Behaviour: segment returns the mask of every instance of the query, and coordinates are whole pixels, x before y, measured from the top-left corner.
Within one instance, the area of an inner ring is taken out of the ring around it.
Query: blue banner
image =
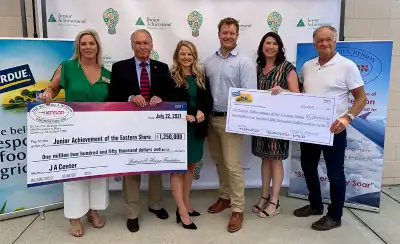
[[[358,67],[364,81],[368,101],[364,111],[359,114],[351,123],[347,130],[347,146],[345,158],[345,169],[347,190],[346,193],[346,206],[363,209],[368,209],[374,211],[379,211],[380,203],[381,184],[386,122],[387,114],[388,94],[390,78],[393,41],[373,41],[369,42],[337,42],[337,51],[343,56],[353,61]],[[289,189],[289,195],[303,198],[308,196],[308,192],[301,167],[300,162],[300,151],[298,143],[293,143],[290,180]],[[312,43],[298,44],[296,67],[299,74],[303,64],[309,60],[317,57],[316,51]],[[330,198],[329,183],[325,163],[322,156],[318,169],[321,187],[321,192],[325,202],[329,202]],[[350,109],[355,99],[350,95],[348,100]]]
[[[63,202],[63,189],[61,184],[32,188],[27,188],[27,172],[26,155],[27,147],[26,125],[27,121],[26,104],[36,100],[36,94],[44,90],[48,85],[50,79],[62,61],[70,58],[73,53],[73,42],[41,39],[0,39],[0,51],[1,55],[0,70],[0,180],[0,219],[4,219],[13,214],[24,215],[43,207]],[[58,98],[62,100],[65,92],[61,91]]]

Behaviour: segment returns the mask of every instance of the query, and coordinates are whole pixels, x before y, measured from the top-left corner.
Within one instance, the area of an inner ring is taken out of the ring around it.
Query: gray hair
[[[334,35],[334,40],[336,43],[337,39],[337,31],[335,27],[328,25],[324,25],[319,27],[315,30],[314,29],[313,36],[313,41],[315,44],[315,39],[318,32],[323,29],[326,28],[332,31]]]
[[[135,40],[134,39],[134,36],[135,34],[140,32],[145,33],[150,37],[151,43],[153,42],[152,36],[148,30],[144,29],[138,29],[134,31],[131,35],[131,41]]]

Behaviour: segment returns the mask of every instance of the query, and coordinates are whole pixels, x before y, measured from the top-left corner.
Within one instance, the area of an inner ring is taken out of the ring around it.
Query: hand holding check
[[[275,86],[270,90],[273,96],[274,95],[275,95],[279,93],[280,92],[285,92],[289,91],[282,88],[279,86]]]
[[[350,121],[347,117],[347,115],[345,115],[335,120],[331,126],[330,130],[331,130],[332,133],[337,134],[341,133],[345,128],[349,125]]]
[[[135,95],[137,96],[133,96],[131,100],[131,102],[135,103],[137,106],[144,107],[146,105],[146,101],[142,95]]]
[[[137,95],[132,97],[131,102],[135,103],[137,106],[144,107],[147,103],[143,96],[141,95]],[[150,100],[150,103],[148,103],[152,106],[156,106],[155,105],[162,102],[162,100],[161,98],[157,96],[153,96]]]
[[[51,90],[50,92],[49,89],[46,89],[43,93],[39,94],[39,97],[44,103],[48,104],[52,101],[53,97]]]
[[[153,106],[157,105],[157,104],[162,102],[162,99],[161,98],[157,96],[153,96],[150,100],[150,105]]]

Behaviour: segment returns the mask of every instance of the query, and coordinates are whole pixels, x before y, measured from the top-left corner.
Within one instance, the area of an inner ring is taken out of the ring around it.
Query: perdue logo
[[[240,94],[240,91],[235,91],[233,92],[232,93],[232,97],[240,96],[241,92]]]
[[[35,84],[35,80],[30,69],[29,65],[25,64],[27,65],[23,65],[3,70],[0,71],[0,94],[10,91],[25,87],[30,86]]]
[[[38,105],[31,109],[30,113],[29,111],[29,116],[35,121],[42,123],[61,123],[66,121],[70,119],[73,115],[73,109],[67,105],[59,103],[52,103],[48,105],[44,104],[42,104]]]
[[[240,102],[251,103],[253,99],[251,94],[249,93],[243,93],[240,91],[233,91],[231,94],[234,98],[236,102]]]

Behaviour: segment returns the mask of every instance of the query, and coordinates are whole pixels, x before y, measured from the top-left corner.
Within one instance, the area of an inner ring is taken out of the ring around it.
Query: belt
[[[227,115],[227,112],[220,112],[214,111],[210,114],[213,116],[218,117],[222,117]]]

